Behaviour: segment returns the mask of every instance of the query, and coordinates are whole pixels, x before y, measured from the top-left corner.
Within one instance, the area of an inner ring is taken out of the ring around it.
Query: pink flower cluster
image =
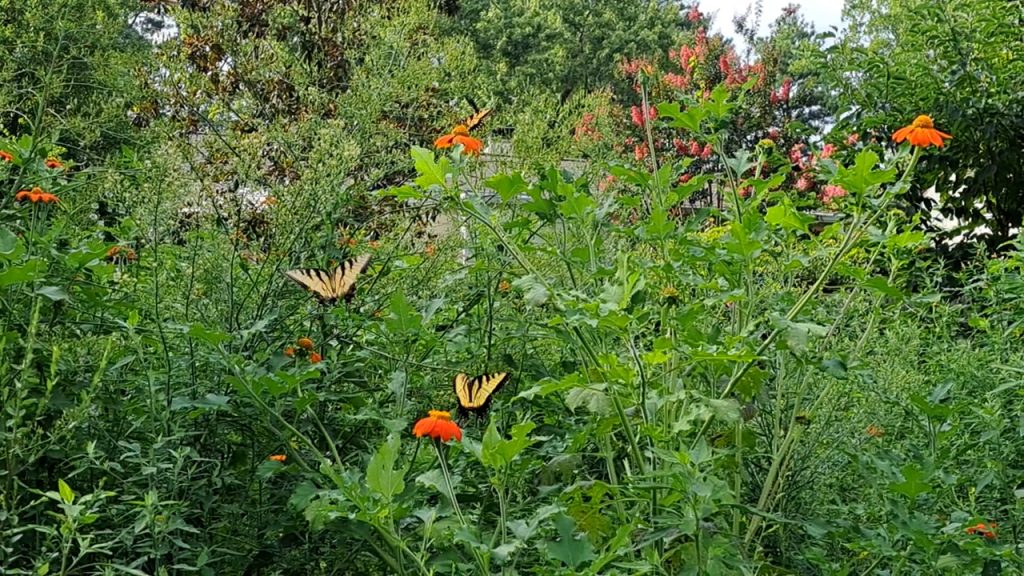
[[[834,185],[827,185],[819,196],[819,198],[823,204],[829,205],[833,205],[836,199],[844,197],[847,195],[847,191],[842,187]]]
[[[692,23],[696,23],[700,21],[703,16],[699,9],[699,6],[695,4],[696,5],[692,6],[687,15],[688,21]]]
[[[654,69],[652,64],[648,60],[640,58],[635,59],[624,59],[619,66],[620,71],[627,77],[633,77],[641,73],[647,74],[648,75],[653,74]]]
[[[680,65],[681,74],[671,73],[666,74],[663,79],[666,84],[680,90],[686,90],[692,82],[694,69],[697,64],[705,61],[708,53],[706,31],[701,27],[696,34],[694,46],[681,46],[678,50],[670,49],[668,54],[670,61],[676,62]]]
[[[643,127],[647,121],[652,121],[656,119],[658,115],[657,111],[654,107],[646,106],[646,111],[635,105],[631,107],[631,119],[634,124],[639,127]]]
[[[770,93],[769,98],[771,104],[775,105],[788,102],[790,100],[793,83],[792,79],[786,78],[778,92],[774,91],[774,90]]]
[[[677,138],[673,140],[673,145],[678,155],[697,158],[698,157],[703,160],[707,160],[712,155],[713,151],[712,147],[710,143],[706,144],[702,147],[697,141],[692,139],[687,143],[682,140]]]
[[[581,141],[587,139],[597,141],[601,141],[601,135],[595,125],[596,115],[588,112],[584,114],[581,120],[575,128],[574,137],[575,141]]]
[[[728,51],[721,55],[719,59],[719,67],[725,78],[725,83],[727,88],[736,88],[746,83],[750,76],[758,76],[757,88],[763,86],[765,77],[764,72],[764,65],[759,62],[749,65],[739,65],[739,61],[738,57],[733,49],[729,47]]]

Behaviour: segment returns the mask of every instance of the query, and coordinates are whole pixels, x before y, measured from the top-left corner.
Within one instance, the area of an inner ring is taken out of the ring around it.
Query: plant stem
[[[442,450],[442,443],[438,440],[434,440],[433,444],[441,468],[446,490],[454,511],[462,527],[468,531],[470,528],[462,512],[455,494],[448,466]],[[479,551],[471,544],[469,548],[478,565],[481,574],[486,575],[490,573],[485,562]]]

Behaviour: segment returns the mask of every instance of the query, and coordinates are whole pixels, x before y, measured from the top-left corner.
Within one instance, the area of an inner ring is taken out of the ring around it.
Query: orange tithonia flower
[[[879,426],[873,424],[868,426],[866,430],[866,434],[870,437],[874,438],[878,438],[884,436],[885,432],[883,428]]]
[[[312,352],[310,355],[310,363],[315,364],[319,364],[322,360],[322,355],[316,352]]]
[[[498,287],[499,292],[506,293],[511,290],[511,283],[507,280],[504,279],[499,282]]]
[[[273,461],[282,463],[286,461],[287,457],[285,454],[273,454],[275,455],[271,455],[266,458],[270,461]]]
[[[6,151],[2,150],[0,150],[0,160],[2,160],[8,162],[13,162],[14,158],[14,156],[10,153]]]
[[[49,157],[45,162],[45,167],[52,169],[60,169],[64,168],[64,164],[57,159],[53,157]]]
[[[426,436],[443,442],[447,442],[453,439],[460,442],[462,438],[462,432],[458,425],[452,420],[449,412],[443,411],[430,410],[428,416],[417,421],[413,428],[413,434],[417,437],[422,437]]]
[[[312,351],[314,347],[314,343],[310,338],[306,337],[302,337],[297,340],[297,345],[302,348],[308,351]]]
[[[455,145],[462,145],[465,152],[472,155],[479,155],[483,149],[483,145],[482,141],[469,135],[469,129],[464,125],[459,124],[450,133],[440,137],[435,142],[435,147],[439,149],[451,148]]]
[[[55,195],[44,192],[38,187],[34,187],[31,191],[25,190],[19,191],[15,196],[15,201],[29,201],[33,203],[55,203],[59,202],[59,198]]]
[[[294,347],[288,346],[283,351],[284,355],[290,358],[294,357],[296,353],[296,351]]]
[[[935,129],[932,118],[926,115],[919,115],[910,125],[900,129],[895,132],[892,137],[895,142],[899,143],[908,140],[911,145],[923,148],[933,145],[940,147],[944,146],[944,139],[952,139],[951,135],[942,132]]]
[[[997,526],[997,524],[993,522],[988,524],[984,523],[979,523],[976,525],[967,527],[965,531],[968,534],[975,535],[973,534],[981,535],[988,539],[993,540],[997,537],[995,530]]]

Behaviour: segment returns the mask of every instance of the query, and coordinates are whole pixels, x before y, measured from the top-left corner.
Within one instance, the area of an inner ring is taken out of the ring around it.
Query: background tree
[[[1024,217],[1024,155],[1024,96],[1018,84],[1024,72],[1024,5],[1018,0],[850,0],[846,7],[847,29],[823,57],[820,69],[825,70],[839,128],[867,132],[881,139],[919,114],[930,114],[941,129],[955,135],[944,153],[927,156],[917,173],[913,199],[927,212],[933,207],[922,194],[933,185],[939,197],[938,210],[944,216],[958,219],[963,225],[945,233],[947,238],[964,233],[981,237],[994,250],[1012,237]]]

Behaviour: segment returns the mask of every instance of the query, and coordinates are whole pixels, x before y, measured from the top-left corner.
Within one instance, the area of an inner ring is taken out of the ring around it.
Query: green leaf
[[[501,470],[510,464],[522,451],[534,442],[527,437],[536,425],[529,421],[514,425],[511,432],[511,438],[505,441],[498,432],[495,421],[491,420],[482,440],[481,461],[486,465],[496,470]]]
[[[20,265],[9,267],[0,273],[0,287],[4,287],[20,283],[30,282],[36,279],[45,269],[45,263],[39,260],[32,259]]]
[[[75,496],[74,493],[68,484],[62,479],[58,479],[58,490],[61,498],[64,503],[71,504],[74,500]]]
[[[926,475],[913,464],[908,464],[901,469],[901,474],[904,480],[898,483],[893,483],[888,487],[893,491],[905,495],[913,501],[918,495],[930,492],[931,487],[926,480]]]
[[[508,202],[524,192],[530,187],[520,173],[516,173],[511,175],[503,174],[496,175],[488,179],[484,182],[485,186],[492,189],[501,197],[504,202]]]
[[[799,212],[794,207],[790,198],[784,198],[781,202],[769,207],[765,216],[765,221],[769,224],[780,227],[789,231],[796,231],[807,233],[810,224],[815,221],[813,217]]]
[[[33,294],[45,296],[53,301],[65,300],[69,297],[67,293],[63,288],[55,286],[44,286],[37,289]]]
[[[585,536],[576,537],[575,533],[575,521],[563,513],[554,519],[555,526],[559,536],[559,540],[546,542],[546,549],[550,558],[560,561],[571,569],[575,569],[582,564],[595,558],[593,546]]]
[[[879,161],[879,156],[868,148],[859,153],[855,160],[855,164],[850,168],[839,166],[837,172],[836,183],[852,194],[859,195],[865,193],[871,188],[877,185],[890,182],[894,180],[896,173],[896,169],[880,170],[873,170]]]
[[[702,132],[701,123],[707,118],[708,114],[707,110],[701,106],[690,106],[684,112],[681,108],[679,103],[663,103],[656,106],[660,117],[670,119],[668,126],[675,128],[682,128],[690,132],[698,134]]]
[[[367,469],[366,478],[367,486],[374,492],[382,497],[386,502],[390,502],[393,498],[404,490],[404,470],[394,470],[400,447],[400,439],[398,435],[392,433],[371,459]]]
[[[17,246],[18,240],[17,236],[8,229],[6,228],[0,228],[0,254],[4,255],[8,255],[12,254]]]
[[[188,336],[207,343],[216,347],[223,343],[232,340],[229,334],[213,329],[206,328],[200,324],[196,323],[191,325],[187,332]]]
[[[385,325],[391,334],[402,335],[413,335],[418,333],[422,326],[422,316],[411,305],[402,292],[395,292],[391,298],[389,309],[391,314],[385,319]]]
[[[450,162],[447,157],[442,157],[439,161],[435,161],[435,157],[433,152],[427,149],[414,146],[411,151],[411,155],[414,161],[414,165],[419,176],[415,179],[415,183],[423,189],[428,189],[434,186],[444,188],[447,183],[447,176],[450,171]]]
[[[905,294],[897,287],[891,285],[885,277],[878,276],[865,280],[862,284],[862,286],[883,295],[892,297],[898,300],[901,300],[905,298]]]

